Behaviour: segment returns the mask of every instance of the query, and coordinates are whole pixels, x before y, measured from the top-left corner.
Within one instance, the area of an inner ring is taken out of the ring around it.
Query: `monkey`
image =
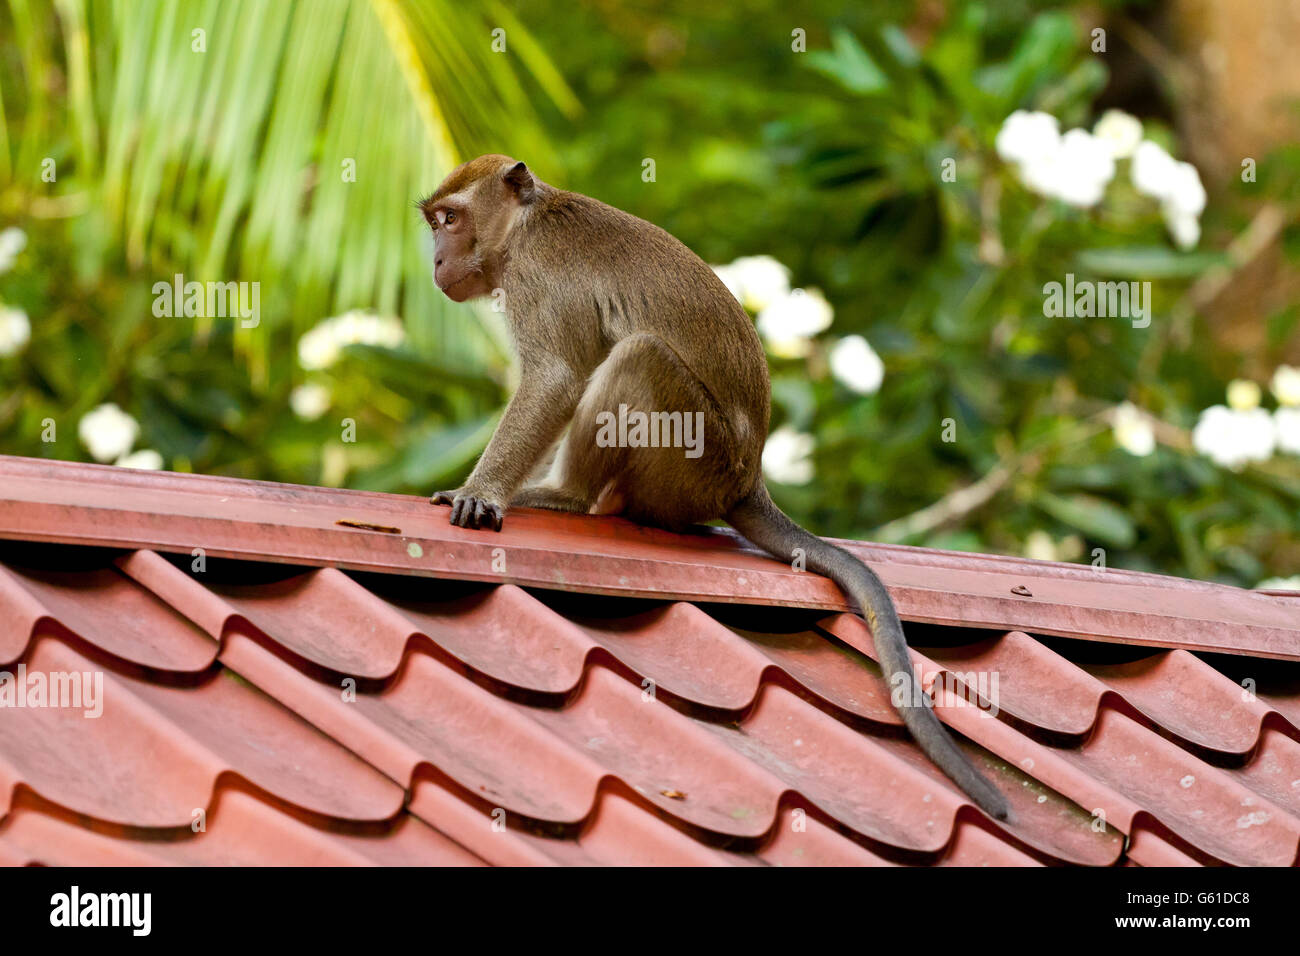
[[[761,456],[769,423],[771,395],[767,361],[753,322],[716,273],[685,245],[657,226],[592,198],[546,184],[523,162],[492,153],[461,164],[418,206],[433,234],[434,282],[455,303],[492,295],[502,298],[519,363],[519,383],[479,460],[462,486],[432,495],[434,505],[448,505],[453,526],[500,531],[508,509],[529,508],[621,516],[642,524],[678,531],[721,518],[754,544],[783,561],[802,550],[806,568],[832,579],[860,610],[869,627],[886,684],[906,691],[898,709],[904,725],[930,759],[988,814],[1004,821],[1011,815],[1006,797],[967,760],[922,694],[914,703],[915,678],[898,613],[881,579],[857,557],[801,528],[774,504],[761,474]],[[674,447],[672,426],[651,437],[628,429],[625,440],[610,440],[612,417],[630,410],[659,415],[662,426],[689,416],[702,424],[702,447],[695,458]]]

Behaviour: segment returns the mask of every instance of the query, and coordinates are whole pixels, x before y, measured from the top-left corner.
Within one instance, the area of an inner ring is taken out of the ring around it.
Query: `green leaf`
[[[422,441],[415,443],[403,459],[403,476],[408,484],[419,486],[423,482],[462,472],[477,458],[495,429],[500,413],[493,413],[455,426],[438,430]]]
[[[461,158],[491,149],[523,154],[544,167],[553,153],[541,131],[538,106],[553,105],[571,116],[579,109],[575,97],[527,29],[506,12],[440,0],[192,0],[188,4],[57,0],[69,86],[67,118],[45,109],[45,80],[29,85],[28,119],[69,129],[76,145],[73,171],[124,245],[128,267],[173,269],[197,281],[244,279],[261,283],[265,309],[259,329],[238,331],[234,347],[249,358],[254,382],[269,382],[273,330],[289,319],[299,332],[318,317],[356,307],[407,314],[413,340],[441,343],[452,359],[483,358],[482,341],[464,333],[478,321],[473,314],[430,294],[428,248],[411,201],[430,190]],[[38,57],[42,25],[25,2],[16,5],[24,53]],[[511,56],[491,50],[491,29],[502,23],[508,28]],[[24,142],[49,152],[46,135],[30,135]],[[201,340],[212,330],[208,319],[196,328]],[[27,71],[28,77],[45,77],[44,67]]]
[[[811,386],[805,376],[779,375],[772,378],[771,387],[773,404],[783,409],[786,413],[787,423],[798,429],[807,428],[815,413],[817,405],[816,397]]]
[[[416,354],[406,349],[391,349],[378,346],[357,344],[346,347],[345,353],[377,378],[390,384],[400,386],[405,390],[434,394],[445,394],[450,387],[459,387],[485,398],[497,400],[501,397],[501,386],[485,375],[445,361]]]
[[[439,490],[433,487],[459,479],[486,445],[495,428],[500,413],[493,413],[458,425],[436,428],[421,436],[411,436],[405,443],[406,450],[398,460],[358,476],[351,484],[355,487],[368,490],[389,491],[403,489]]]
[[[1064,12],[1047,12],[1035,18],[1021,37],[1011,56],[1005,63],[983,70],[976,80],[981,87],[1000,99],[1009,107],[1017,106],[1032,89],[1052,81],[1079,56],[1080,42],[1073,19]]]
[[[1213,252],[1180,253],[1167,247],[1113,247],[1082,250],[1075,256],[1079,270],[1100,276],[1146,280],[1195,277],[1212,266],[1227,263],[1223,253]]]
[[[903,31],[896,25],[891,23],[883,26],[880,31],[881,37],[887,49],[901,67],[913,68],[920,62],[920,56],[915,47]]]
[[[832,51],[814,51],[807,54],[808,65],[837,81],[848,90],[864,95],[883,92],[889,85],[888,78],[857,39],[849,31],[837,27],[832,34]]]
[[[1083,494],[1060,496],[1040,491],[1034,502],[1044,511],[1063,523],[1084,533],[1089,541],[1096,541],[1122,548],[1130,548],[1136,543],[1137,535],[1134,523],[1124,511],[1107,500]]]

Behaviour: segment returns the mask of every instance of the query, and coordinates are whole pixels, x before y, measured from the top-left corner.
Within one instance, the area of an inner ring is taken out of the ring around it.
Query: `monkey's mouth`
[[[452,281],[438,284],[439,288],[448,298],[458,302],[464,300],[469,289],[470,282],[477,277],[478,272],[472,271],[464,274]]]

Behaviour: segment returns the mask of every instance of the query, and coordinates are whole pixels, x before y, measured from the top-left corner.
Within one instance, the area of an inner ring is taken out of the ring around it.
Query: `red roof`
[[[0,457],[0,593],[0,672],[104,675],[102,716],[74,707],[14,707],[0,719],[0,861],[18,863],[555,863],[776,864],[1295,863],[1300,845],[1300,663],[1300,599],[1130,572],[848,542],[890,585],[925,680],[941,675],[938,712],[1011,802],[1017,821],[1003,825],[984,816],[902,736],[864,626],[830,583],[761,555],[724,528],[681,537],[613,519],[528,512],[512,513],[502,533],[456,529],[424,499]],[[996,717],[954,695],[953,684],[997,703]]]

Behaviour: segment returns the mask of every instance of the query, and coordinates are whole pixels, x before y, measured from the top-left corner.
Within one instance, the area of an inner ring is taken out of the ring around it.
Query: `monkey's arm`
[[[453,491],[439,492],[432,497],[432,504],[452,504],[451,523],[463,527],[500,529],[508,502],[572,417],[581,396],[583,381],[564,361],[552,360],[527,363],[522,371],[520,386],[510,401],[490,441],[464,486]]]

